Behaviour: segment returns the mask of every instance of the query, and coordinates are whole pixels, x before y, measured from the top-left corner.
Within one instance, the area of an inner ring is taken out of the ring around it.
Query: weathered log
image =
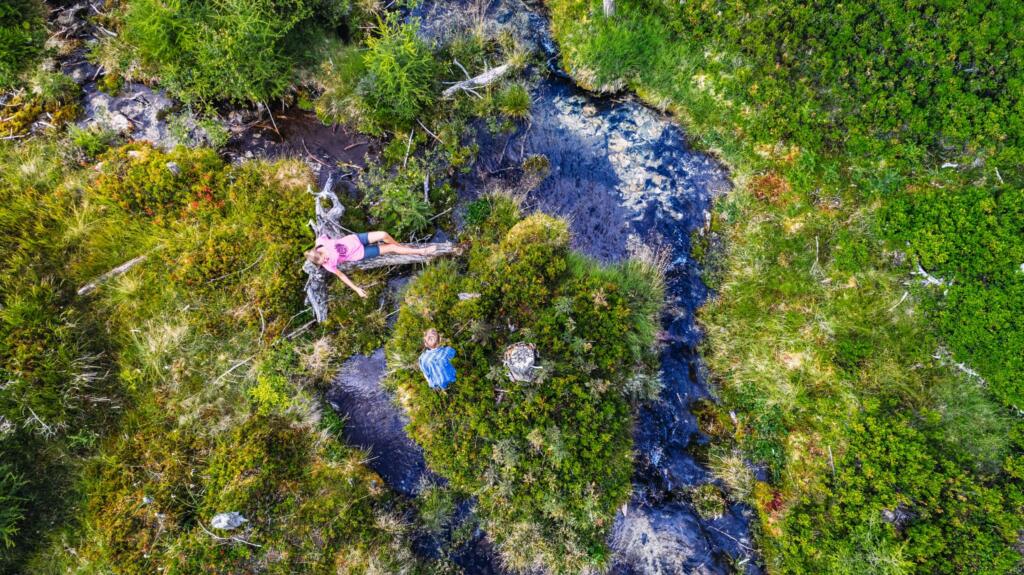
[[[504,356],[504,365],[508,371],[508,376],[512,381],[521,382],[532,382],[536,375],[537,366],[535,366],[536,356],[535,345],[521,342],[507,346]]]
[[[143,254],[124,263],[106,272],[90,282],[81,287],[77,291],[77,295],[82,296],[87,295],[95,290],[101,285],[114,278],[122,275],[143,261],[147,258],[147,254]]]
[[[610,17],[614,15],[615,11],[615,0],[603,0],[603,12],[605,17]]]
[[[458,92],[464,90],[469,90],[488,85],[500,79],[512,69],[509,63],[506,63],[486,71],[474,77],[457,83],[444,90],[442,94],[444,98],[451,98]]]
[[[344,236],[347,232],[341,225],[340,220],[344,213],[344,207],[333,191],[334,179],[331,175],[320,192],[309,191],[314,196],[315,210],[315,221],[308,222],[315,237],[325,236],[335,238]],[[305,260],[302,268],[308,277],[305,287],[306,301],[313,311],[316,322],[322,322],[326,319],[328,310],[328,301],[327,282],[328,272],[321,267]],[[330,208],[325,208],[323,204],[324,199],[330,203]]]
[[[438,257],[448,255],[457,255],[461,252],[457,245],[450,243],[410,243],[405,246],[420,248],[431,246],[436,246],[435,252],[425,255],[409,255],[387,254],[372,258],[352,262],[348,262],[338,265],[338,271],[364,270],[384,267],[422,263],[426,263]]]

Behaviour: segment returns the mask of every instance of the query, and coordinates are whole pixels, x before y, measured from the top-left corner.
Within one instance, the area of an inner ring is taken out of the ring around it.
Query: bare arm
[[[332,270],[335,275],[344,283],[361,297],[366,299],[367,295],[365,291],[350,280],[347,275],[339,271]]]

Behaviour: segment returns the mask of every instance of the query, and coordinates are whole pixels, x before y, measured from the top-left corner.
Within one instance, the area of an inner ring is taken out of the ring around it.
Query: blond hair
[[[424,346],[430,349],[438,347],[440,340],[440,336],[437,330],[432,327],[424,332],[423,336],[423,340]]]
[[[317,265],[321,265],[325,259],[321,253],[314,248],[314,249],[309,250],[304,253],[306,259],[311,262]]]

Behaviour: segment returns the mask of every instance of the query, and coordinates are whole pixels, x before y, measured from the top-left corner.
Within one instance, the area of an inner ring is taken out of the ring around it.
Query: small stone
[[[120,133],[130,133],[133,129],[133,125],[126,115],[116,112],[109,115],[108,126],[113,130]]]
[[[166,163],[167,168],[174,176],[180,175],[181,170],[177,163],[172,161]]]
[[[249,521],[238,512],[226,512],[215,515],[211,520],[211,526],[216,529],[229,530],[235,529]]]

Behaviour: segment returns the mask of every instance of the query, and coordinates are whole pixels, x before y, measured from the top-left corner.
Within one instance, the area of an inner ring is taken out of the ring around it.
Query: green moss
[[[704,484],[691,490],[690,495],[691,502],[699,515],[706,520],[712,520],[721,517],[724,513],[726,509],[726,503],[724,498],[720,489],[713,484]]]
[[[476,225],[499,236],[496,242],[479,241],[472,247],[467,270],[450,261],[427,268],[407,289],[395,331],[387,350],[394,373],[389,379],[410,414],[409,433],[424,447],[429,464],[448,479],[456,490],[477,494],[482,521],[507,562],[518,569],[543,563],[553,572],[575,572],[604,564],[608,555],[604,543],[614,512],[628,498],[632,465],[628,381],[635,372],[650,372],[656,364],[653,335],[662,292],[657,270],[634,263],[605,269],[569,251],[567,223],[539,213],[510,226],[506,213],[515,204],[500,197],[490,198],[489,217]],[[444,394],[429,389],[415,365],[424,329],[434,326],[457,351],[458,381]],[[517,342],[534,344],[540,356],[540,377],[533,383],[516,384],[507,380],[500,360],[506,345]],[[480,298],[459,299],[459,292],[479,292]]]

